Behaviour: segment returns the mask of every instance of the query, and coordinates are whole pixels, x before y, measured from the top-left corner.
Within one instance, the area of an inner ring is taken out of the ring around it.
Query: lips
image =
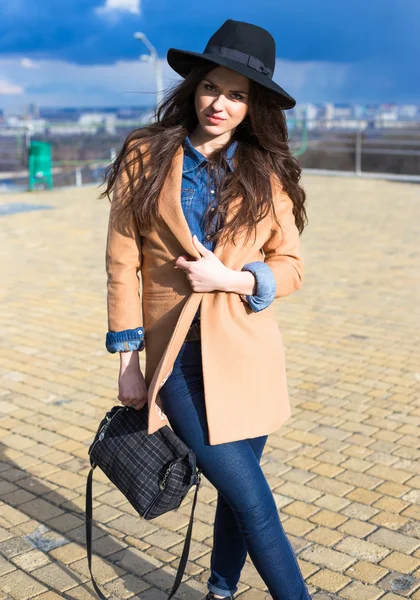
[[[208,118],[219,121],[220,122],[224,122],[222,121],[227,120],[219,117],[218,117],[215,115],[206,115]]]

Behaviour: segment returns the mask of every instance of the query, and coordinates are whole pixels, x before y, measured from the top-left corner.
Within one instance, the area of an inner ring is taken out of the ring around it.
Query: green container
[[[51,145],[45,142],[37,141],[30,141],[28,160],[29,178],[29,190],[32,191],[35,185],[39,183],[47,184],[49,189],[53,189],[52,166]]]

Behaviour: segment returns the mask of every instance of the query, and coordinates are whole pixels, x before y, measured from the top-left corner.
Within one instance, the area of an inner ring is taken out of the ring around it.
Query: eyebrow
[[[245,95],[249,95],[248,92],[247,92],[240,90],[230,90],[231,93],[239,93]],[[203,80],[208,82],[215,87],[219,87],[217,85],[208,78],[206,78]]]

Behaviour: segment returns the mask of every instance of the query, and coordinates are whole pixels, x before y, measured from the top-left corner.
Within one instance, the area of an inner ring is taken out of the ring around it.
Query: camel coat
[[[106,251],[108,331],[117,331],[144,326],[146,362],[145,378],[148,389],[149,418],[148,433],[152,433],[169,423],[161,405],[159,391],[172,371],[173,365],[198,307],[201,302],[201,341],[204,388],[209,440],[212,445],[268,434],[277,430],[292,414],[287,388],[284,347],[273,304],[256,313],[238,293],[220,291],[194,293],[184,271],[174,268],[175,259],[186,253],[198,259],[202,257],[195,247],[181,204],[181,187],[183,160],[183,149],[181,145],[174,157],[159,198],[160,220],[152,231],[142,231],[132,217],[129,231],[120,227],[114,212],[121,197],[119,183],[115,189],[110,211]],[[273,175],[272,184],[274,205],[282,231],[270,213],[257,225],[257,234],[244,243],[245,235],[237,236],[236,243],[216,244],[214,253],[226,267],[238,271],[248,262],[263,260],[272,268],[276,282],[276,298],[287,296],[302,286],[303,260],[299,252],[299,236],[292,210],[293,202]],[[124,172],[118,179],[122,185],[127,176]],[[231,209],[242,199],[238,198],[231,205]],[[141,291],[139,295],[139,278],[141,274]]]

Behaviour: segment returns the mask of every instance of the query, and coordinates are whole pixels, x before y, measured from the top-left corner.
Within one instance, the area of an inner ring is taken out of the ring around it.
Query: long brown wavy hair
[[[293,202],[293,213],[300,234],[308,222],[305,207],[305,192],[299,184],[301,173],[300,165],[289,149],[287,124],[284,112],[279,106],[278,94],[251,81],[247,116],[234,131],[228,143],[208,157],[208,163],[212,165],[216,176],[217,202],[216,210],[211,214],[209,205],[204,216],[204,230],[216,241],[221,236],[234,238],[239,231],[245,230],[247,239],[258,222],[273,210],[271,176],[275,175]],[[105,172],[106,189],[99,197],[110,197],[121,169],[126,169],[128,183],[123,191],[122,214],[127,210],[134,214],[138,227],[149,232],[159,218],[158,199],[173,158],[186,136],[192,134],[198,123],[194,100],[196,87],[216,65],[207,63],[194,68],[183,81],[168,91],[155,113],[155,123],[136,129],[129,134],[115,160]],[[231,142],[238,141],[234,157],[236,165],[234,171],[227,169],[226,152]],[[224,220],[230,202],[237,197],[242,199],[232,219],[226,224]],[[219,226],[212,232],[209,224],[216,217]],[[145,178],[146,162],[148,171]]]

